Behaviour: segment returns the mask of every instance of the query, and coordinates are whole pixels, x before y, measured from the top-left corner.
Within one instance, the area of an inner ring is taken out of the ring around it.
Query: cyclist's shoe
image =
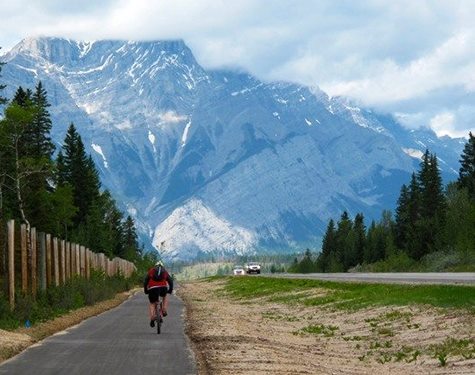
[[[168,315],[167,311],[164,310],[163,312],[163,316],[166,317]]]
[[[154,327],[155,325],[155,320],[150,320],[150,327]]]

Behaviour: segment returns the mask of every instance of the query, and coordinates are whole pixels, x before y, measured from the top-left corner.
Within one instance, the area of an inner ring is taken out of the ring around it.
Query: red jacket
[[[154,275],[156,271],[156,267],[152,267],[147,273],[144,282],[144,290],[146,291],[153,288],[162,287],[168,287],[168,293],[171,293],[173,289],[173,281],[166,269],[162,267],[160,275],[159,280],[154,280]]]

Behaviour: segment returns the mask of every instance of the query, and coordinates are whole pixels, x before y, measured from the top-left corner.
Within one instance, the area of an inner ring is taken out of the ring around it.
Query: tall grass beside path
[[[435,307],[445,308],[466,309],[475,315],[475,287],[471,286],[445,285],[411,285],[341,282],[300,279],[284,279],[260,277],[227,277],[223,291],[235,298],[245,299],[260,297],[264,297],[281,302],[300,303],[309,306],[328,306],[334,308],[355,310],[371,306],[384,306],[429,305]],[[319,289],[318,296],[312,296],[311,291]],[[303,292],[296,296],[285,296],[293,292]]]
[[[70,280],[64,285],[59,287],[53,286],[48,288],[44,291],[39,292],[35,300],[32,296],[19,293],[15,307],[13,311],[10,308],[8,301],[7,296],[0,294],[0,329],[5,329],[9,330],[24,326],[27,321],[32,324],[49,320],[62,315],[70,311],[86,306],[92,305],[98,302],[112,298],[118,293],[131,289],[134,285],[134,279],[130,278],[126,279],[122,275],[109,277],[102,272],[94,271],[89,279],[77,277]]]

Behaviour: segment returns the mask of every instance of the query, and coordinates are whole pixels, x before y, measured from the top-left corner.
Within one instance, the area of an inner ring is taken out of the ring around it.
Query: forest
[[[4,229],[6,221],[12,219],[66,240],[82,244],[95,252],[104,253],[109,257],[118,257],[135,262],[143,258],[143,250],[139,244],[134,221],[130,216],[125,217],[107,189],[102,189],[98,172],[91,156],[87,154],[81,137],[73,123],[69,124],[62,146],[57,149],[50,136],[52,124],[46,90],[40,81],[33,90],[18,87],[13,98],[8,99],[1,95],[5,86],[0,84],[0,104],[4,106],[4,113],[0,123],[0,225]],[[1,236],[5,235],[3,229]]]
[[[316,256],[308,249],[300,260],[296,258],[288,271],[293,272],[336,272],[359,271],[379,272],[416,271],[475,271],[475,138],[471,131],[460,158],[459,178],[455,181],[443,186],[436,155],[427,150],[423,156],[418,171],[412,174],[410,181],[402,186],[394,215],[389,209],[383,212],[379,221],[371,221],[369,227],[366,226],[363,214],[359,213],[352,219],[346,211],[342,213],[339,221],[329,220],[323,240],[321,252]]]

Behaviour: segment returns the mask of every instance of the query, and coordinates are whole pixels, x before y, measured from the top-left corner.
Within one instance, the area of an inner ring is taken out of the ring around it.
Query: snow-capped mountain
[[[361,211],[369,218],[378,218],[383,208],[393,208],[402,183],[406,183],[426,148],[437,153],[445,179],[455,179],[464,139],[439,138],[430,130],[407,131],[390,116],[359,108],[342,98],[330,98],[319,89],[281,82],[265,83],[246,73],[221,70],[206,70],[198,64],[189,48],[181,41],[134,42],[120,41],[79,42],[53,38],[25,39],[5,55],[1,81],[7,84],[6,95],[10,98],[19,85],[32,88],[40,79],[49,95],[54,126],[52,136],[58,144],[62,141],[69,123],[74,122],[100,170],[103,183],[137,220],[141,229],[165,256],[184,259],[210,252],[245,252],[261,250],[291,250],[318,244],[329,218],[338,218],[344,209],[353,214]]]

